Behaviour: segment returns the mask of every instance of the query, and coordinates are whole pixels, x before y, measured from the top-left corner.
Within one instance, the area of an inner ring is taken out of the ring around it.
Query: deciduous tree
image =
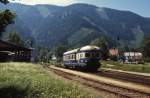
[[[13,19],[15,18],[15,14],[10,11],[11,10],[6,9],[5,11],[0,12],[0,39],[2,35],[2,32],[4,32],[6,28],[9,24],[13,23],[15,21]],[[9,3],[8,0],[0,0],[0,2],[5,4]]]

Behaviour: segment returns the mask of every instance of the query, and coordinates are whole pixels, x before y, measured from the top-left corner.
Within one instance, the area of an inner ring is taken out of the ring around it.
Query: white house
[[[124,63],[139,63],[143,62],[143,54],[139,52],[125,52],[124,55],[125,59]]]

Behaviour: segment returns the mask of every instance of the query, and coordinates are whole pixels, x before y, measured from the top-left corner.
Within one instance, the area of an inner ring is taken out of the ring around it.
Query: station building
[[[33,50],[35,49],[31,48],[28,48],[21,46],[10,43],[2,40],[0,40],[0,62],[10,61],[21,62],[29,62],[33,61],[33,57],[34,59],[33,54]]]

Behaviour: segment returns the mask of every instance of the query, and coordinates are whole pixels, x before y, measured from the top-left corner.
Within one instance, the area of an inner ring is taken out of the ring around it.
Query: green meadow
[[[11,62],[9,63],[0,63],[0,98],[99,98],[94,95],[90,94],[87,91],[73,83],[69,82],[63,81],[55,75],[50,72],[42,67],[42,66],[38,64],[24,63],[15,63]]]
[[[140,64],[123,64],[118,62],[112,61],[101,61],[102,67],[103,68],[109,68],[121,70],[128,71],[137,72],[146,73],[150,73],[150,63]]]

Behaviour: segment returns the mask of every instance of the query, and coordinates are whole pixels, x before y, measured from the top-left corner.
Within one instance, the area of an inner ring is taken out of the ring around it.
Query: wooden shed
[[[0,40],[0,59],[1,63],[3,61],[9,61],[24,62],[30,62],[31,61],[32,53],[33,49],[24,47],[17,45],[4,41]]]

